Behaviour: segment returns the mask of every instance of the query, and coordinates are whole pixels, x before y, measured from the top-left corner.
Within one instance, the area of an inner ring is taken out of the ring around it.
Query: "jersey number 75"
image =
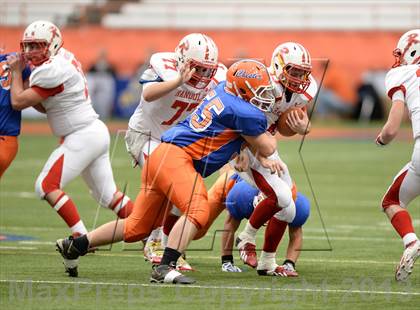
[[[191,116],[190,122],[190,126],[193,130],[197,132],[201,132],[207,129],[211,125],[213,118],[212,111],[219,115],[221,114],[225,107],[220,99],[221,98],[216,97],[207,101],[207,103],[202,103],[202,105],[198,107],[195,111]]]

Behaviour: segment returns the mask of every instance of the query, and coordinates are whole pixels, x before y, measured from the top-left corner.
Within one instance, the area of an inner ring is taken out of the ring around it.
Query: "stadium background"
[[[112,116],[129,117],[138,102],[139,87],[137,83],[139,72],[147,62],[151,53],[161,51],[173,51],[182,36],[190,32],[201,31],[210,35],[219,47],[220,60],[228,65],[236,58],[249,57],[261,59],[269,64],[273,49],[281,42],[292,40],[299,42],[309,49],[315,63],[321,59],[330,59],[329,72],[326,76],[326,87],[331,86],[354,110],[360,103],[360,86],[372,84],[380,97],[382,105],[386,107],[383,85],[384,74],[393,62],[392,51],[401,33],[407,29],[419,27],[419,5],[417,1],[310,1],[275,1],[271,0],[257,1],[239,0],[219,1],[160,0],[128,1],[83,0],[67,1],[20,0],[12,1],[2,0],[0,10],[0,47],[8,52],[19,50],[19,42],[25,25],[36,19],[44,18],[56,23],[62,30],[65,47],[74,52],[86,71],[94,65],[101,52],[105,52],[107,60],[115,73],[115,87]],[[322,68],[314,67],[315,75],[321,75]],[[328,84],[329,77],[335,81]],[[357,119],[359,115],[355,113],[352,117]]]
[[[110,251],[102,251],[83,260],[80,270],[82,277],[72,282],[65,277],[53,244],[54,240],[68,233],[66,227],[46,203],[38,200],[33,192],[33,184],[47,157],[57,144],[57,139],[52,137],[45,121],[23,119],[19,154],[0,182],[0,305],[2,309],[87,309],[200,308],[205,304],[209,309],[230,308],[277,309],[281,303],[295,309],[416,309],[420,301],[420,278],[417,268],[407,284],[393,283],[394,267],[401,253],[401,242],[379,209],[379,202],[393,175],[409,160],[412,147],[411,130],[407,124],[402,129],[397,141],[385,149],[378,149],[372,142],[384,120],[384,114],[373,117],[372,104],[386,111],[389,107],[383,84],[384,75],[393,63],[392,52],[400,35],[409,29],[420,27],[420,3],[416,1],[331,1],[163,0],[123,1],[87,0],[0,0],[0,48],[10,52],[18,50],[23,28],[34,19],[46,19],[56,23],[63,30],[64,46],[76,54],[86,72],[97,62],[98,55],[105,50],[109,63],[115,70],[116,89],[111,118],[106,121],[112,133],[111,159],[116,181],[121,189],[127,184],[127,193],[132,198],[136,196],[140,171],[131,168],[122,138],[129,116],[139,101],[138,71],[147,61],[151,52],[172,51],[182,36],[191,32],[208,33],[218,45],[221,61],[228,64],[238,57],[256,57],[269,63],[272,50],[281,42],[291,40],[300,42],[310,50],[314,63],[330,60],[325,79],[338,94],[344,87],[354,106],[366,104],[368,112],[363,115],[337,115],[333,113],[324,118],[315,112],[312,133],[308,136],[302,149],[298,138],[286,139],[279,143],[280,153],[287,163],[300,190],[311,198],[312,214],[305,228],[305,250],[298,264],[299,279],[269,279],[256,276],[254,271],[246,268],[244,273],[232,276],[220,273],[218,229],[223,228],[223,219],[219,219],[204,240],[193,244],[188,259],[198,270],[194,275],[198,281],[198,287],[190,289],[155,288],[148,283],[149,265],[141,261],[137,245],[117,245]],[[88,227],[95,227],[113,218],[109,211],[97,208],[80,178],[68,186],[67,191],[74,199]],[[410,207],[416,230],[420,229],[420,202],[418,198]],[[372,86],[375,95],[360,98],[362,86]],[[279,249],[278,261],[282,262],[287,236]],[[25,111],[26,118],[39,117],[35,112]],[[315,66],[318,82],[323,71]],[[215,178],[209,178],[206,183],[209,187]],[[257,242],[261,244],[263,235],[259,234]]]

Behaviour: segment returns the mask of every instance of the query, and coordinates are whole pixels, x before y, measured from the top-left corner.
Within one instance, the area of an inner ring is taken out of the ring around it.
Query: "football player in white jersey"
[[[128,129],[125,138],[127,149],[133,158],[135,165],[143,166],[146,159],[160,143],[160,138],[163,132],[185,119],[198,105],[208,92],[220,82],[225,80],[227,67],[218,62],[218,50],[216,45],[210,37],[200,33],[193,33],[182,38],[174,52],[164,52],[156,53],[151,56],[149,67],[142,75],[140,79],[143,89],[140,103],[129,121]],[[166,216],[163,232],[160,226],[153,230],[144,247],[144,254],[146,259],[155,264],[159,264],[168,234],[180,214],[175,209]],[[182,270],[191,270],[190,265],[181,258],[178,262],[178,267]]]
[[[414,230],[411,217],[406,208],[413,199],[420,195],[420,71],[420,28],[406,32],[401,37],[394,52],[396,61],[391,70],[387,73],[385,82],[387,94],[392,101],[392,106],[386,123],[375,140],[378,145],[387,145],[394,139],[397,134],[404,115],[405,108],[407,108],[411,121],[414,141],[414,149],[410,162],[404,166],[396,176],[382,199],[382,207],[394,228],[403,240],[405,249],[396,270],[395,276],[397,281],[405,280],[411,273],[416,260],[420,255],[420,242]]]
[[[35,21],[25,29],[21,43],[22,57],[10,56],[8,61],[13,73],[11,92],[14,104],[13,109],[20,110],[41,103],[46,113],[49,124],[54,135],[61,138],[61,144],[51,154],[36,181],[35,188],[37,195],[48,202],[67,224],[73,235],[82,235],[88,233],[72,200],[62,189],[79,174],[84,179],[96,201],[103,207],[111,209],[121,218],[128,216],[132,208],[132,203],[128,197],[118,190],[115,184],[109,157],[109,150],[110,138],[108,130],[104,123],[100,121],[91,104],[85,78],[80,64],[72,53],[64,49],[62,37],[59,29],[53,24],[47,21]],[[21,68],[26,61],[34,67],[29,79],[29,88],[23,89],[21,79]]]
[[[262,192],[264,198],[259,202],[244,229],[239,235],[236,242],[242,260],[247,264],[257,269],[261,274],[280,275],[276,270],[280,268],[275,261],[276,248],[284,231],[282,220],[294,219],[295,213],[295,206],[292,196],[293,183],[286,165],[283,163],[283,174],[279,176],[263,166],[247,148],[241,154],[241,161],[246,162],[235,166],[241,177]],[[311,58],[309,52],[300,44],[292,42],[286,42],[278,46],[273,52],[270,69],[271,77],[275,86],[276,102],[274,106],[267,109],[266,115],[272,128],[276,128],[276,123],[281,113],[292,107],[305,107],[316,94],[317,86],[315,79],[311,75]],[[310,131],[310,123],[308,116],[305,112],[302,119],[295,111],[288,116],[287,122],[290,128],[297,133],[303,135]],[[257,231],[267,222],[269,222],[265,232],[265,240],[259,261],[257,260],[255,239]],[[277,151],[268,159],[281,160]]]

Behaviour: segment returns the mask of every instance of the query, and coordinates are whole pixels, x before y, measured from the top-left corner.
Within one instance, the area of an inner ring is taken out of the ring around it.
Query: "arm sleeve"
[[[387,94],[389,98],[393,101],[398,100],[405,101],[406,88],[405,88],[404,84],[405,80],[405,76],[401,71],[399,67],[392,69],[387,73],[385,80],[385,85]]]
[[[244,101],[238,98],[237,100],[241,100],[242,101],[235,106],[235,110],[230,113],[231,122],[232,122],[234,129],[238,131],[242,135],[253,136],[257,136],[267,131],[267,120],[265,116],[262,112],[255,108],[250,105],[250,103]]]
[[[46,63],[38,67],[34,70],[30,76],[29,85],[31,87],[36,86],[45,89],[50,89],[58,87],[63,84],[65,80],[67,75],[66,76],[65,66],[61,66],[53,60],[52,62]]]
[[[141,76],[139,82],[140,84],[144,85],[148,83],[158,82],[162,82],[163,81],[162,79],[156,72],[153,68],[154,67],[148,66],[150,67],[146,69]]]
[[[173,53],[156,53],[158,54],[153,54],[150,60],[150,67],[154,72],[162,81],[166,81],[171,80],[177,77],[179,73],[176,65],[176,61],[173,56]]]
[[[227,69],[225,65],[221,63],[219,63],[218,66],[218,68],[215,75],[212,80],[217,84],[221,82],[226,80],[226,77]]]

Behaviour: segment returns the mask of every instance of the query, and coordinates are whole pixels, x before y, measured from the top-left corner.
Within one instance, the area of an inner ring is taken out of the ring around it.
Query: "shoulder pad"
[[[150,62],[150,66],[154,71],[157,75],[159,77],[164,81],[171,80],[178,76],[177,62],[174,53],[156,53],[151,56]]]
[[[318,88],[316,80],[314,79],[312,75],[309,76],[309,77],[311,81],[309,86],[303,94],[301,94],[301,98],[306,101],[311,101],[316,95]]]
[[[405,88],[404,84],[406,81],[408,76],[407,75],[407,71],[404,65],[400,67],[397,67],[392,69],[388,72],[386,76],[385,81],[386,93],[391,100],[395,92],[399,90],[403,91],[403,92],[405,96]]]
[[[58,57],[52,57],[50,60],[44,63],[40,66],[35,68],[30,76],[30,80],[29,81],[30,87],[37,86],[43,88],[47,88],[47,89],[56,87],[64,83],[66,79],[65,68],[66,70],[67,66],[61,62],[60,62]]]
[[[217,84],[222,81],[225,81],[226,79],[226,75],[227,69],[225,65],[221,63],[218,63],[218,67],[215,76],[213,77],[213,81]]]

